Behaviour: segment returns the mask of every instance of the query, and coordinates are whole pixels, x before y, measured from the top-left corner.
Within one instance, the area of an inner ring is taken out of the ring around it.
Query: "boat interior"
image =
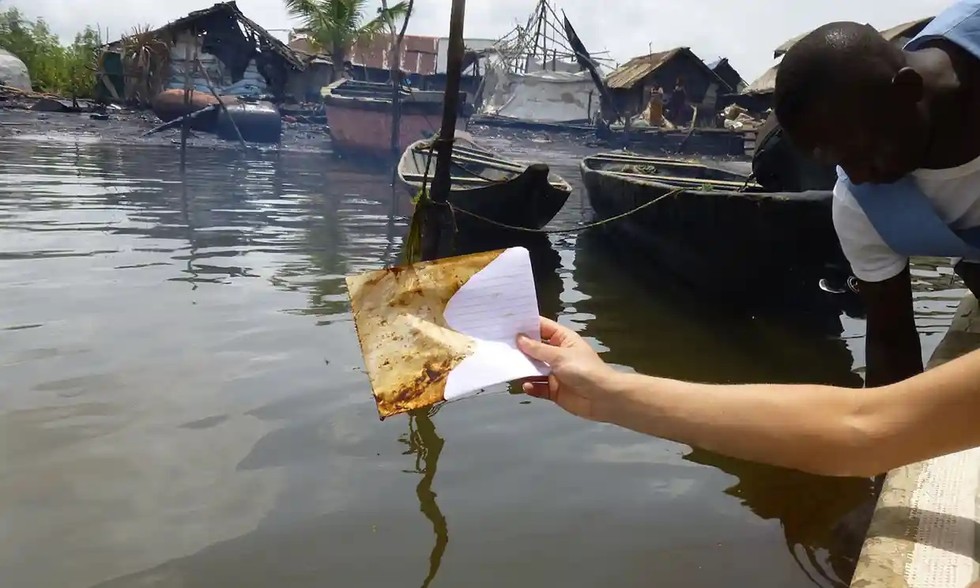
[[[490,151],[475,144],[466,133],[459,133],[455,139],[453,146],[451,173],[453,185],[468,188],[508,181],[524,172],[529,165],[500,158]],[[435,173],[436,152],[433,146],[433,139],[413,143],[401,160],[399,171],[404,181],[421,186],[424,179],[430,183]],[[557,188],[570,190],[570,186],[558,176],[549,172],[549,182]]]
[[[392,94],[392,85],[384,82],[372,82],[347,79],[343,79],[333,83],[323,89],[323,94],[337,97],[360,98],[390,101]],[[445,94],[441,91],[424,91],[402,86],[399,90],[399,95],[405,101],[442,103]]]
[[[679,187],[689,187],[693,189],[708,189],[718,191],[759,191],[763,188],[753,181],[750,175],[711,166],[696,162],[669,158],[651,157],[626,153],[605,153],[586,158],[583,164],[590,169],[641,180],[650,180]]]

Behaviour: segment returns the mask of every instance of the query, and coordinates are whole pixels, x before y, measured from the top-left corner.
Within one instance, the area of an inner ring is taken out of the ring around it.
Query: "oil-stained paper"
[[[450,400],[471,396],[492,385],[519,379],[547,374],[547,367],[529,359],[515,347],[515,339],[520,332],[539,340],[538,308],[529,254],[526,249],[518,247],[374,271],[346,278],[360,345],[381,418]]]

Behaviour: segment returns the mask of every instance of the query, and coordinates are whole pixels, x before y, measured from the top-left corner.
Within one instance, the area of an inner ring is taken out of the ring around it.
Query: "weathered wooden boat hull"
[[[455,221],[459,232],[485,234],[522,233],[499,225],[527,229],[541,229],[555,217],[565,204],[572,190],[570,185],[559,177],[551,173],[547,165],[539,163],[527,165],[505,162],[517,168],[523,168],[498,181],[477,185],[453,184],[448,200],[456,210]],[[409,196],[415,196],[421,188],[428,156],[430,141],[417,141],[406,150],[399,164],[399,181]],[[494,154],[474,144],[464,134],[456,139],[459,145],[471,153],[483,153],[488,159],[499,161]],[[427,182],[430,187],[435,171],[435,152],[432,156]],[[462,211],[470,212],[493,222],[475,218]],[[412,161],[416,153],[425,153]]]
[[[602,232],[637,261],[639,272],[646,263],[669,273],[696,290],[717,298],[719,305],[737,299],[781,298],[795,288],[815,288],[820,278],[848,273],[849,266],[841,250],[831,218],[832,191],[791,193],[737,192],[689,188],[624,218],[601,226]],[[597,220],[607,219],[624,213],[674,190],[675,186],[649,179],[640,179],[590,167],[587,159],[581,166],[582,177]]]
[[[392,153],[391,145],[392,125],[392,90],[391,85],[341,80],[323,89],[323,99],[325,112],[330,131],[334,151],[342,155],[366,157],[373,159],[390,159],[405,151],[413,143],[438,133],[441,127],[443,112],[443,98],[442,93],[401,90],[401,100],[398,149],[396,153]],[[461,94],[456,127],[464,130],[472,108],[465,103],[465,95]]]
[[[332,99],[324,104],[334,151],[349,156],[366,156],[380,158],[391,156],[391,145],[392,119],[389,103],[382,108]],[[442,112],[412,112],[405,108],[401,115],[399,129],[399,152],[402,152],[415,142],[438,133],[441,125]],[[467,120],[460,118],[457,122],[457,128],[465,128]]]

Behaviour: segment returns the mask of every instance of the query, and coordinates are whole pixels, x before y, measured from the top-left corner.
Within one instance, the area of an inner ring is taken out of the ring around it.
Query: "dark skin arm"
[[[903,380],[922,372],[921,346],[915,326],[912,302],[910,271],[908,265],[902,272],[889,280],[873,283],[860,281],[860,291],[867,310],[867,341],[866,345],[867,365],[866,386],[871,387],[886,386]]]

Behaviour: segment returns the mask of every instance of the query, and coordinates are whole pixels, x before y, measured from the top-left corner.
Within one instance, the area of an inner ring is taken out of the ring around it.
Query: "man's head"
[[[841,166],[855,183],[891,183],[919,167],[928,147],[929,117],[922,103],[924,92],[922,76],[906,64],[905,52],[887,41],[873,27],[856,23],[838,22],[822,26],[801,39],[785,55],[778,69],[774,101],[776,118],[795,145],[818,161]]]

